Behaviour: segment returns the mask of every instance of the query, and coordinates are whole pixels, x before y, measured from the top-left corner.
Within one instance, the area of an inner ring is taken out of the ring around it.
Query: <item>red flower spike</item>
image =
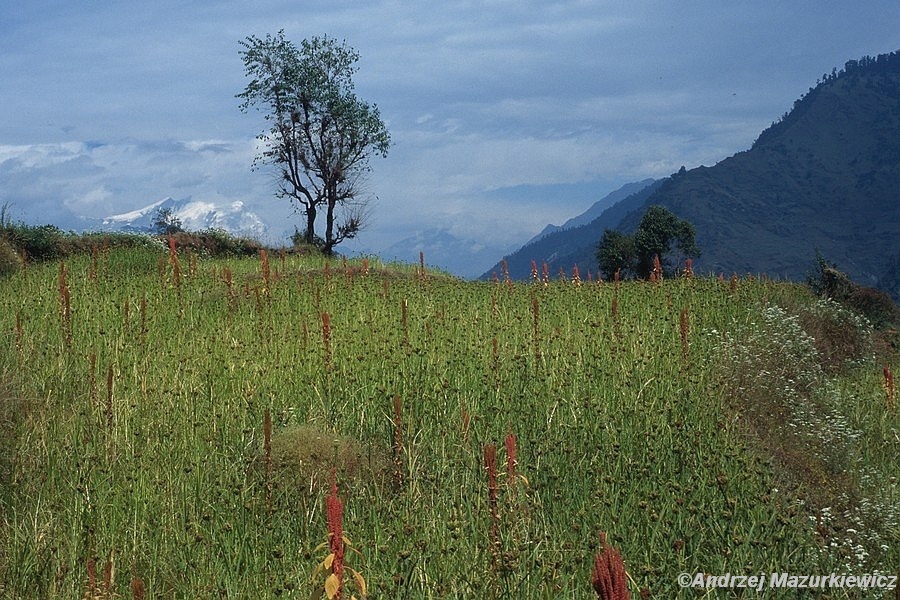
[[[606,534],[601,531],[601,551],[596,555],[592,576],[592,585],[600,600],[630,600],[631,596],[628,589],[626,572],[624,562],[616,549],[608,545],[606,541]]]

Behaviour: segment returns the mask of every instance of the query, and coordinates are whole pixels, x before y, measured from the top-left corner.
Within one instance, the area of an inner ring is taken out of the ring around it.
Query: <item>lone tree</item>
[[[174,213],[170,207],[165,208],[158,208],[153,219],[153,225],[158,235],[165,235],[177,233],[183,231],[182,222]]]
[[[306,217],[305,242],[319,247],[329,255],[342,240],[355,237],[364,224],[367,197],[363,197],[362,185],[372,155],[387,156],[391,139],[376,107],[356,98],[352,77],[357,70],[358,52],[346,44],[325,36],[304,40],[298,49],[280,30],[276,36],[267,35],[263,40],[252,35],[240,42],[245,74],[252,80],[237,97],[243,99],[240,109],[246,113],[251,106],[266,112],[265,119],[271,123],[270,128],[258,136],[262,149],[253,164],[254,170],[261,165],[273,166],[278,174],[277,197],[286,197],[299,205]],[[325,212],[324,238],[315,234],[316,217],[323,208]]]
[[[648,278],[653,268],[654,257],[658,256],[664,269],[670,271],[672,262],[668,256],[675,250],[683,257],[697,258],[701,253],[695,241],[695,227],[689,222],[679,218],[663,206],[653,205],[644,214],[636,232],[632,235],[623,234],[615,230],[606,229],[597,249],[597,258],[601,271],[608,277],[612,277],[618,269],[624,274],[634,273],[637,277]]]

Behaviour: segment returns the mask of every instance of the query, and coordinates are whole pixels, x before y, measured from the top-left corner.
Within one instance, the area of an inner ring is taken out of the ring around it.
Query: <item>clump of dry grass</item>
[[[11,274],[17,272],[22,266],[22,262],[21,258],[12,245],[4,237],[0,237],[0,276]]]
[[[333,468],[343,481],[351,480],[374,481],[380,483],[391,476],[391,457],[390,450],[362,443],[350,437],[325,431],[312,425],[304,424],[272,430],[270,442],[270,463],[271,475],[274,487],[295,486],[316,490],[320,483],[328,480]],[[260,456],[261,467],[266,468],[265,458]]]

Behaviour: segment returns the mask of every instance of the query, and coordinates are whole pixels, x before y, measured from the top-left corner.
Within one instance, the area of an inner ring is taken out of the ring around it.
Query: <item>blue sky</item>
[[[344,39],[361,53],[356,83],[360,98],[378,105],[395,142],[387,159],[374,158],[367,188],[375,197],[371,224],[351,250],[379,251],[435,228],[497,256],[528,239],[548,223],[566,221],[621,184],[715,162],[744,149],[823,74],[851,59],[900,49],[900,4],[896,0],[826,1],[578,1],[396,2],[287,1],[231,2],[63,2],[32,0],[0,5],[0,204],[10,204],[12,217],[30,222],[64,222],[69,213],[97,217],[129,211],[170,196],[225,203],[240,200],[271,223],[274,236],[301,222],[286,204],[274,198],[269,174],[250,171],[255,135],[265,127],[260,113],[241,114],[235,96],[246,85],[237,42],[248,35],[262,36],[282,29],[294,42],[322,33]],[[429,262],[451,264],[438,252]]]

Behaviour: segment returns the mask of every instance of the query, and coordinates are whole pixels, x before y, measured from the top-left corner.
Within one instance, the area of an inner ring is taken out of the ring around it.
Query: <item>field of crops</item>
[[[232,261],[133,248],[36,265],[0,280],[0,507],[0,598],[305,598],[326,587],[330,551],[325,499],[335,483],[346,540],[342,597],[373,598],[596,598],[590,577],[602,530],[624,560],[633,597],[699,597],[705,590],[682,592],[675,579],[679,573],[889,573],[900,565],[897,476],[900,418],[885,389],[880,362],[857,356],[850,375],[834,381],[812,361],[803,331],[791,335],[794,314],[816,310],[816,300],[801,287],[764,281],[693,278],[657,282],[468,283],[417,268],[275,255]],[[751,423],[786,431],[761,443]]]

